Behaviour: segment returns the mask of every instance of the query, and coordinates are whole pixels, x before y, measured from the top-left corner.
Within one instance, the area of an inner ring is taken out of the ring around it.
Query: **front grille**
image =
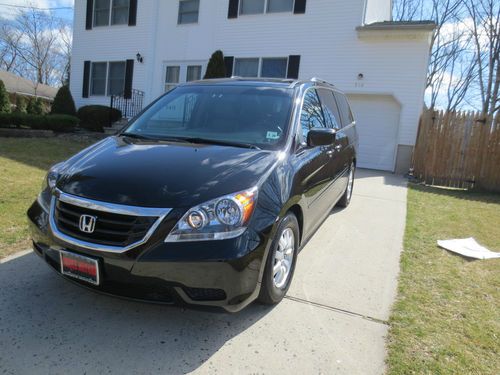
[[[90,209],[78,206],[59,200],[56,203],[54,213],[54,219],[59,231],[67,235],[80,240],[97,244],[120,247],[125,247],[142,240],[146,235],[148,231],[158,218],[153,216],[137,216],[120,214]],[[97,217],[93,233],[86,233],[80,230],[79,223],[81,215],[89,215]]]

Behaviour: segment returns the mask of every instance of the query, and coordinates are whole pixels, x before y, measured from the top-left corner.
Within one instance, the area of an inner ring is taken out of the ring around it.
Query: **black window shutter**
[[[294,10],[294,14],[304,14],[306,10],[306,0],[295,0]]]
[[[132,96],[132,88],[133,76],[134,60],[130,59],[132,60],[126,60],[125,82],[124,87],[124,98],[129,100]]]
[[[84,61],[83,83],[82,93],[82,97],[84,98],[88,98],[89,96],[89,90],[90,72],[91,62],[89,61]]]
[[[298,79],[299,75],[299,71],[301,55],[290,55],[288,61],[288,67],[287,78],[292,79]]]
[[[228,14],[228,18],[237,18],[238,16],[239,0],[229,0]]]
[[[87,0],[86,17],[86,30],[88,30],[92,29],[93,19],[93,0]]]
[[[129,18],[128,25],[130,26],[134,26],[136,25],[137,11],[137,0],[130,0],[129,9]]]
[[[232,75],[233,70],[234,58],[233,56],[225,56],[224,59],[225,66],[226,72],[226,77],[231,77]]]

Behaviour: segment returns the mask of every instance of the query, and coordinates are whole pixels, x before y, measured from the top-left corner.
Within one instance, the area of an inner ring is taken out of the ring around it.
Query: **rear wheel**
[[[345,191],[343,195],[337,204],[337,206],[342,207],[347,207],[349,204],[351,200],[353,190],[355,167],[354,163],[351,163],[351,164],[348,177],[348,182]]]
[[[275,304],[280,302],[285,295],[291,283],[295,267],[298,250],[299,240],[299,229],[297,220],[294,214],[288,213],[279,223],[277,231],[267,258],[260,293],[258,298],[259,302],[266,304]]]

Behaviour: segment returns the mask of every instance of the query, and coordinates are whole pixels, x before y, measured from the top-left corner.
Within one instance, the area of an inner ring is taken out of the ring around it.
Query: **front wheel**
[[[337,204],[340,207],[347,207],[349,204],[351,200],[353,190],[354,180],[355,168],[355,164],[353,163],[352,162],[349,170],[348,181],[345,191],[343,195]]]
[[[294,214],[288,213],[280,222],[277,229],[276,234],[270,249],[266,262],[260,293],[258,298],[259,302],[266,304],[277,304],[282,300],[290,286],[295,268],[299,243],[299,228],[297,220]]]

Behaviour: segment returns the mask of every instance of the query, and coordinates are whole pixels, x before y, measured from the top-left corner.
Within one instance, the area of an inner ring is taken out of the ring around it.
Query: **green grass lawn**
[[[388,374],[500,374],[500,259],[471,261],[436,247],[436,240],[443,239],[474,237],[479,243],[493,251],[500,252],[500,195],[473,193],[410,185],[408,193],[408,210],[397,302],[395,303],[390,321],[390,331],[388,341]]]
[[[55,138],[49,139],[0,138],[0,258],[18,251],[30,248],[27,227],[26,211],[37,196],[48,168],[56,162],[63,160],[82,149],[89,144]]]

